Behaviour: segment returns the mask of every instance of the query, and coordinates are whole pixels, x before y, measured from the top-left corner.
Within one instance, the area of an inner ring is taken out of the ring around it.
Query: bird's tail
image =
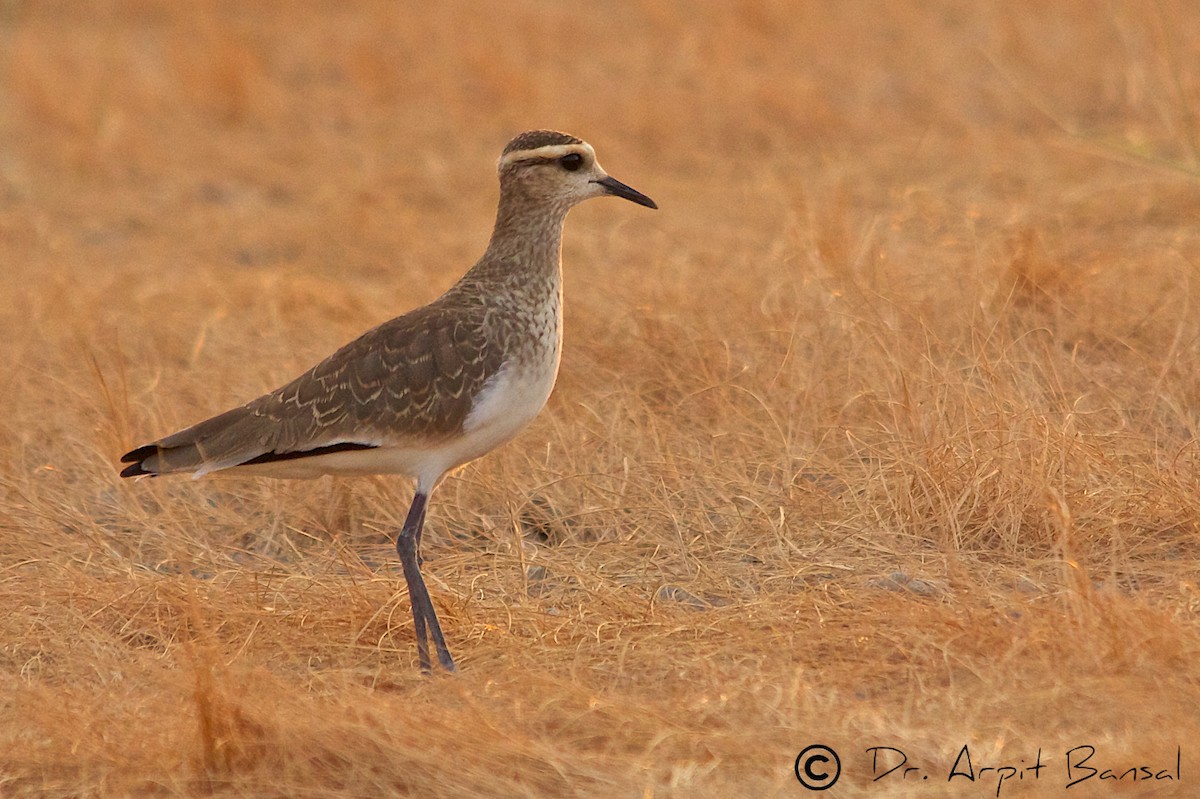
[[[271,443],[258,436],[247,435],[247,428],[252,428],[254,413],[248,406],[242,406],[199,423],[157,441],[134,449],[124,454],[120,460],[128,465],[120,473],[122,477],[151,476],[173,473],[192,473],[195,477],[248,462],[268,451]]]

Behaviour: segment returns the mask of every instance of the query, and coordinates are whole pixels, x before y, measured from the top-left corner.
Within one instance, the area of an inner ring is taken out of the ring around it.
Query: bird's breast
[[[534,419],[548,400],[556,380],[562,348],[561,292],[558,284],[542,286],[536,298],[523,297],[504,308],[503,343],[505,357],[502,367],[486,381],[473,399],[470,410],[463,424],[462,437],[456,448],[455,460],[462,462],[476,458],[511,439]]]

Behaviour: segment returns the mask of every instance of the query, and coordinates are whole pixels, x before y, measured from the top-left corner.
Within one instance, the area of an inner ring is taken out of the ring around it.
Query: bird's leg
[[[425,561],[422,549],[422,539],[424,519],[424,508],[423,506],[420,523],[417,526],[415,536],[415,548],[418,567],[422,567]]]
[[[419,565],[418,548],[425,516],[427,495],[418,491],[397,541],[397,549],[406,581],[412,607],[420,668],[424,672],[429,673],[431,667],[428,649],[428,636],[433,638],[440,664],[448,671],[454,672],[455,665],[448,649],[428,592],[420,573]]]
[[[423,672],[429,672],[430,664],[425,620],[427,615],[423,606],[429,602],[428,593],[421,576],[416,556],[417,545],[424,520],[427,496],[418,492],[414,497],[412,505],[396,544],[407,586],[413,615],[416,640],[420,667]]]

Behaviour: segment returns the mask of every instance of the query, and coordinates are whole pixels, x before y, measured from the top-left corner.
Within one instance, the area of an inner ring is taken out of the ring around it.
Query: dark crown
[[[582,143],[581,139],[562,132],[547,130],[535,130],[522,133],[511,140],[505,148],[502,155],[517,151],[536,149],[544,146],[577,144]]]

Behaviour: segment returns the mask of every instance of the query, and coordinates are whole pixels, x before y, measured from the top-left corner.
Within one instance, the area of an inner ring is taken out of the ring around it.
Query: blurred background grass
[[[944,775],[964,743],[988,766],[1048,753],[1042,780],[1005,785],[1005,795],[1060,795],[1064,749],[1092,743],[1108,768],[1169,764],[1197,736],[1200,323],[1190,295],[1199,257],[1200,21],[1185,3],[653,3],[294,3],[0,3],[0,597],[0,785],[5,796],[795,796],[794,755],[814,741],[842,752],[844,791],[963,796],[961,783],[870,783],[869,746],[892,745]],[[435,298],[483,251],[496,199],[494,160],[512,134],[531,127],[564,128],[591,141],[608,171],[659,201],[657,215],[597,202],[573,213],[566,236],[567,343],[560,383],[544,415],[519,440],[446,481],[431,511],[427,576],[462,671],[454,679],[422,679],[415,670],[408,605],[390,544],[412,490],[401,480],[118,482],[113,462],[128,447],[258,395],[374,324]],[[1123,782],[1128,795],[1166,795],[1172,786]]]

